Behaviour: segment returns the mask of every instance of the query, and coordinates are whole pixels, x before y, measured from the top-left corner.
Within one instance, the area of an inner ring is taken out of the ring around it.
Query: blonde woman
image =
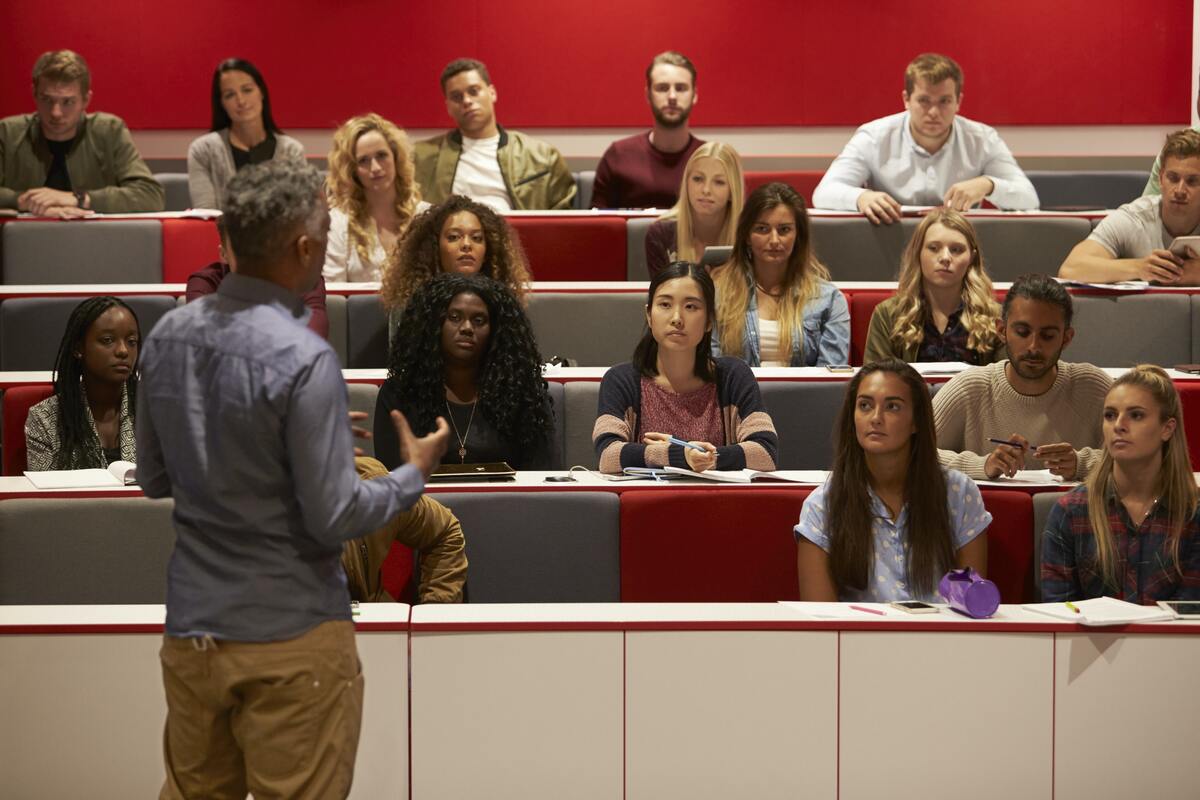
[[[992,283],[986,272],[976,233],[970,222],[960,212],[940,207],[925,217],[910,240],[903,256],[897,294],[879,304],[872,313],[864,356],[865,363],[891,358],[909,362],[960,361],[975,365],[983,365],[1004,359],[1005,351],[997,330],[1000,307],[994,298]]]
[[[419,189],[415,181],[409,144],[403,131],[376,113],[351,118],[336,131],[330,156],[327,186],[330,202],[330,227],[323,275],[327,282],[363,282],[380,280],[389,254],[416,213],[429,206],[420,199]]]
[[[732,245],[743,202],[743,178],[739,155],[731,146],[718,142],[708,142],[696,149],[686,164],[677,202],[674,207],[651,225],[647,232],[645,244],[647,266],[651,280],[669,264],[677,260],[698,263],[707,247]]]
[[[751,366],[808,366],[848,364],[850,328],[847,300],[830,280],[828,269],[816,258],[811,246],[809,221],[802,196],[789,185],[777,182],[761,186],[750,194],[738,221],[732,260],[714,272],[717,294],[717,317],[712,339],[714,355],[727,354],[742,358]]]
[[[1043,538],[1041,575],[1044,601],[1082,600],[1106,595],[1145,605],[1168,599],[1200,600],[1200,517],[1196,484],[1190,464],[1179,395],[1166,373],[1159,367],[1141,364],[1118,378],[1106,395],[1103,414],[1104,452],[1098,465],[1089,474],[1085,484],[1064,495],[1051,511]]]

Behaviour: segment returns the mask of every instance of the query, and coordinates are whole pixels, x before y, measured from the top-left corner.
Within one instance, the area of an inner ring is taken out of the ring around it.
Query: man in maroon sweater
[[[654,116],[653,130],[616,141],[605,152],[597,168],[591,203],[596,208],[669,208],[676,202],[685,166],[693,151],[703,143],[689,132],[688,118],[697,97],[695,89],[696,70],[689,58],[673,51],[667,51],[656,56],[646,71],[647,86],[646,96]]]
[[[218,218],[216,222],[220,237],[219,260],[204,267],[189,276],[186,285],[186,294],[185,301],[189,303],[206,295],[215,293],[223,279],[231,272],[236,270],[236,263],[233,252],[228,240],[222,218]],[[307,324],[308,328],[322,337],[328,339],[329,326],[326,308],[326,290],[324,277],[320,275],[313,289],[303,295],[303,302],[312,312]]]

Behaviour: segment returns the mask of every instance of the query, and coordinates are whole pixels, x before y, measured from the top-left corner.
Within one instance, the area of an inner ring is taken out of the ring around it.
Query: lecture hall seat
[[[49,384],[41,384],[13,387],[4,391],[0,407],[0,417],[3,421],[3,475],[8,476],[21,476],[26,468],[26,453],[25,425],[29,410],[38,403],[52,395],[53,387]]]

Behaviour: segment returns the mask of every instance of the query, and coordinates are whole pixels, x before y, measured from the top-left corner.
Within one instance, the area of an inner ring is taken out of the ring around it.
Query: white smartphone
[[[1200,254],[1200,236],[1190,235],[1176,237],[1171,243],[1168,249],[1172,253],[1184,258],[1193,257]],[[1191,254],[1187,251],[1191,249]]]
[[[897,601],[889,603],[890,606],[909,613],[915,614],[938,613],[938,607],[930,604],[919,601]]]
[[[1196,619],[1200,618],[1200,601],[1196,600],[1167,600],[1165,601],[1157,601],[1157,605],[1161,608],[1173,612],[1177,618],[1186,619]]]

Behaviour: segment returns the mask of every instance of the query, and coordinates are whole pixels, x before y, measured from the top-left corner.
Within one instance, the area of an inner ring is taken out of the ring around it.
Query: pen
[[[851,609],[867,613],[886,616],[885,611],[874,609],[868,607],[856,605],[849,605]]]
[[[1006,445],[1017,448],[1022,448],[1019,444],[1010,440],[993,438],[987,439],[991,443],[1002,445]],[[1030,444],[1027,449],[1036,450],[1040,446]]]
[[[675,444],[701,452],[707,453],[708,451],[704,448],[700,446],[683,440],[673,436],[668,438],[671,444]]]
[[[1073,612],[1077,614],[1081,613],[1080,609],[1073,603],[1069,601],[1065,602],[1066,607],[1073,611]]]

